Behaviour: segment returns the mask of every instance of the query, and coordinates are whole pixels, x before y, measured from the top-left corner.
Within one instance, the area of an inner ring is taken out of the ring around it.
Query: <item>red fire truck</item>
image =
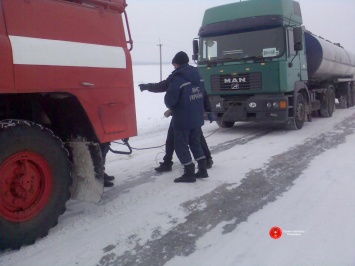
[[[100,145],[121,139],[128,145],[127,138],[137,135],[132,72],[132,65],[130,53],[132,43],[126,12],[126,0],[0,0],[0,250],[9,249],[17,249],[24,245],[33,244],[35,240],[48,234],[49,229],[57,224],[59,216],[64,213],[66,202],[71,198],[98,202],[103,192],[104,161]]]

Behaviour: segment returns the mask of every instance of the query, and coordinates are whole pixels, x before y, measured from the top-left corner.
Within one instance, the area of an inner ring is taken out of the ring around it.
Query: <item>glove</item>
[[[214,121],[216,121],[216,118],[214,114],[210,112],[208,112],[207,115],[208,119],[210,122],[211,123]]]
[[[138,85],[141,91],[142,92],[146,90],[149,90],[150,88],[150,84],[140,84]]]
[[[168,110],[164,112],[164,116],[168,118],[170,115],[171,117],[172,111],[173,110],[168,109]]]

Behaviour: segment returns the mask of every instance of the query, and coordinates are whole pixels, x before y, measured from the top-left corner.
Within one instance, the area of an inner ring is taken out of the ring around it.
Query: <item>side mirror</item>
[[[193,41],[193,53],[192,58],[195,62],[198,58],[199,46],[199,45],[198,41],[199,40],[195,39]]]
[[[294,50],[297,52],[303,50],[303,32],[302,27],[298,27],[293,29],[294,43]]]

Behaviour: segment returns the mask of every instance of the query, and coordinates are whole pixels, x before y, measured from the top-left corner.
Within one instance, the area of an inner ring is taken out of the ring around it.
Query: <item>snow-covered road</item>
[[[300,131],[288,131],[281,127],[260,123],[239,123],[231,129],[219,129],[215,123],[204,125],[203,130],[211,150],[215,164],[209,171],[209,178],[192,184],[174,184],[173,179],[182,174],[182,169],[175,156],[172,173],[157,174],[154,169],[163,156],[163,148],[143,150],[136,150],[129,156],[109,154],[107,165],[107,172],[116,176],[115,187],[105,190],[102,202],[97,205],[74,201],[67,203],[67,212],[60,218],[58,226],[51,230],[48,236],[18,251],[7,251],[0,254],[0,266],[97,265],[144,265],[149,266],[162,265],[171,266],[190,265],[194,266],[275,265],[355,265],[355,107],[348,109],[337,109],[332,118],[315,118]],[[155,147],[164,144],[169,121],[162,116],[165,109],[161,95],[138,91],[137,84],[144,82],[154,82],[146,66],[135,66],[135,74],[138,136],[130,139],[130,144],[135,148]],[[282,229],[282,237],[276,240],[269,237],[269,231],[274,225]],[[118,143],[115,148],[124,149]]]

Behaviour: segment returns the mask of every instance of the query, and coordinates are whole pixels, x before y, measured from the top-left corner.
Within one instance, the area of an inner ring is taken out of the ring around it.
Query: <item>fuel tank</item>
[[[328,80],[332,80],[340,78],[355,78],[355,55],[346,50],[338,44],[335,44],[316,36],[309,32],[305,32],[306,55],[307,57],[308,72],[309,80],[314,80],[320,82]]]

